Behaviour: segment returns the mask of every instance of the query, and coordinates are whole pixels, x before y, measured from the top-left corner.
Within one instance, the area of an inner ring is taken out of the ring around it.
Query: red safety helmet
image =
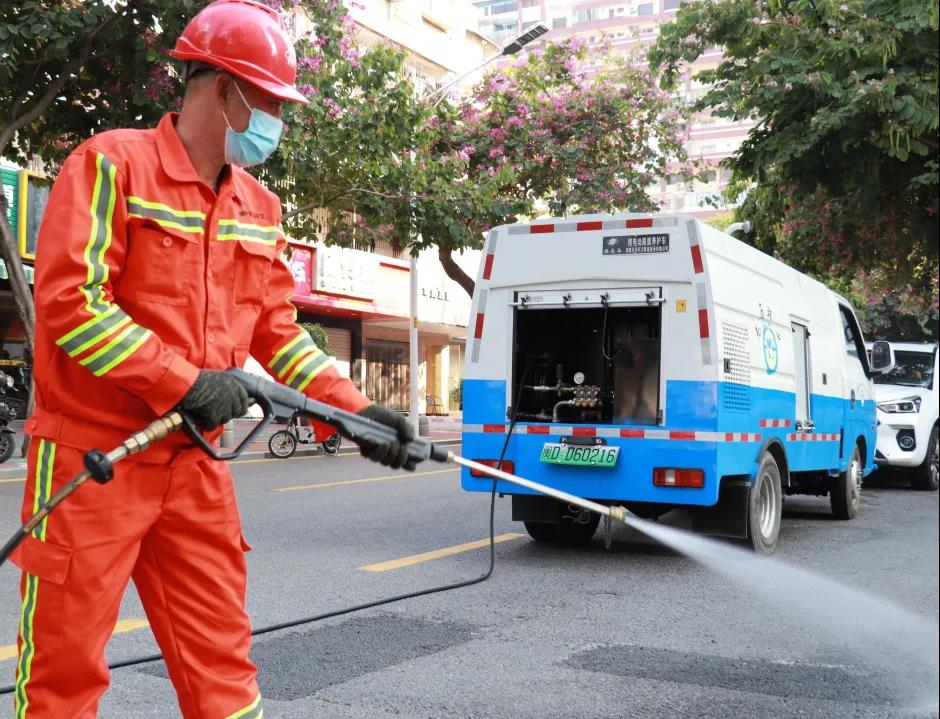
[[[204,8],[188,23],[170,55],[178,60],[202,62],[221,68],[282,100],[304,103],[308,100],[295,89],[296,59],[293,44],[278,15],[273,9],[252,0],[217,0]]]

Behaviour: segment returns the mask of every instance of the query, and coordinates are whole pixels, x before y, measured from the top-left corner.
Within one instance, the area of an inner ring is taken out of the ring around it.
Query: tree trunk
[[[0,242],[0,254],[5,264],[16,308],[23,324],[26,337],[27,346],[32,352],[34,338],[35,316],[33,297],[28,284],[16,240],[7,220],[7,204],[6,197],[0,194],[0,234],[3,238]]]
[[[472,299],[475,283],[453,259],[451,250],[438,246],[438,253],[439,259],[447,276],[462,287]]]

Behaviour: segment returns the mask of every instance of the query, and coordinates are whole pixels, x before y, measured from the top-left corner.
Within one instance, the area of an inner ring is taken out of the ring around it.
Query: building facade
[[[500,44],[539,23],[543,23],[551,30],[539,42],[554,42],[577,37],[591,47],[598,47],[606,41],[614,51],[632,57],[645,55],[645,50],[657,39],[661,25],[673,20],[682,0],[473,0],[480,13],[479,30]],[[687,128],[686,148],[690,158],[701,161],[706,168],[705,180],[689,183],[676,173],[662,178],[652,194],[665,211],[679,211],[701,217],[707,217],[725,209],[721,195],[730,178],[730,172],[720,167],[720,162],[735,152],[752,127],[752,123],[730,122],[706,112],[694,114]],[[702,97],[704,89],[694,78],[700,71],[717,66],[722,59],[720,48],[713,48],[697,60],[683,77],[675,95],[689,105]],[[592,61],[588,58],[584,71],[590,72]]]

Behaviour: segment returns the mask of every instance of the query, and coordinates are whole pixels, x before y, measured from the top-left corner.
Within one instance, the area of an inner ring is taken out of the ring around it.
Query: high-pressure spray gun
[[[296,390],[237,369],[227,371],[238,380],[263,411],[263,417],[234,450],[221,452],[207,441],[191,418],[184,413],[174,411],[154,421],[143,429],[131,435],[117,447],[106,453],[93,449],[84,455],[85,469],[51,496],[0,550],[0,566],[43,519],[80,486],[90,479],[103,484],[113,479],[113,464],[144,450],[180,429],[185,429],[192,439],[209,456],[218,460],[229,460],[238,457],[275,416],[288,416],[295,413],[332,426],[343,436],[360,445],[378,444],[399,440],[395,429],[358,415],[309,398]],[[610,507],[555,489],[462,457],[419,436],[406,445],[409,460],[415,464],[427,460],[461,465],[497,479],[509,482],[622,522],[627,511],[621,507]]]

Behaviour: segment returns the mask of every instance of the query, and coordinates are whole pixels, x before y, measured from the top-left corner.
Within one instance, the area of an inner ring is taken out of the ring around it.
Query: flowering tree
[[[447,274],[472,295],[473,282],[452,259],[452,251],[481,246],[484,233],[493,226],[549,212],[557,215],[576,212],[649,211],[657,209],[647,190],[671,168],[683,167],[686,159],[682,146],[682,116],[667,93],[658,89],[651,74],[624,57],[602,52],[599,66],[586,73],[577,69],[587,56],[587,48],[574,40],[530,52],[513,66],[486,75],[474,90],[455,104],[442,103],[424,125],[417,128],[412,180],[416,198],[411,210],[418,234],[410,243],[419,250],[435,246]]]
[[[936,337],[940,179],[938,157],[938,7],[933,0],[761,0],[696,0],[682,4],[674,23],[665,26],[649,57],[669,85],[710,46],[723,45],[725,59],[715,68],[695,75],[709,90],[694,107],[737,120],[757,118],[757,124],[730,163],[734,173],[732,194],[747,193],[738,215],[754,222],[753,242],[787,262],[856,293],[872,319],[892,312],[913,313],[923,335]],[[910,327],[911,322],[880,322],[867,328]]]

